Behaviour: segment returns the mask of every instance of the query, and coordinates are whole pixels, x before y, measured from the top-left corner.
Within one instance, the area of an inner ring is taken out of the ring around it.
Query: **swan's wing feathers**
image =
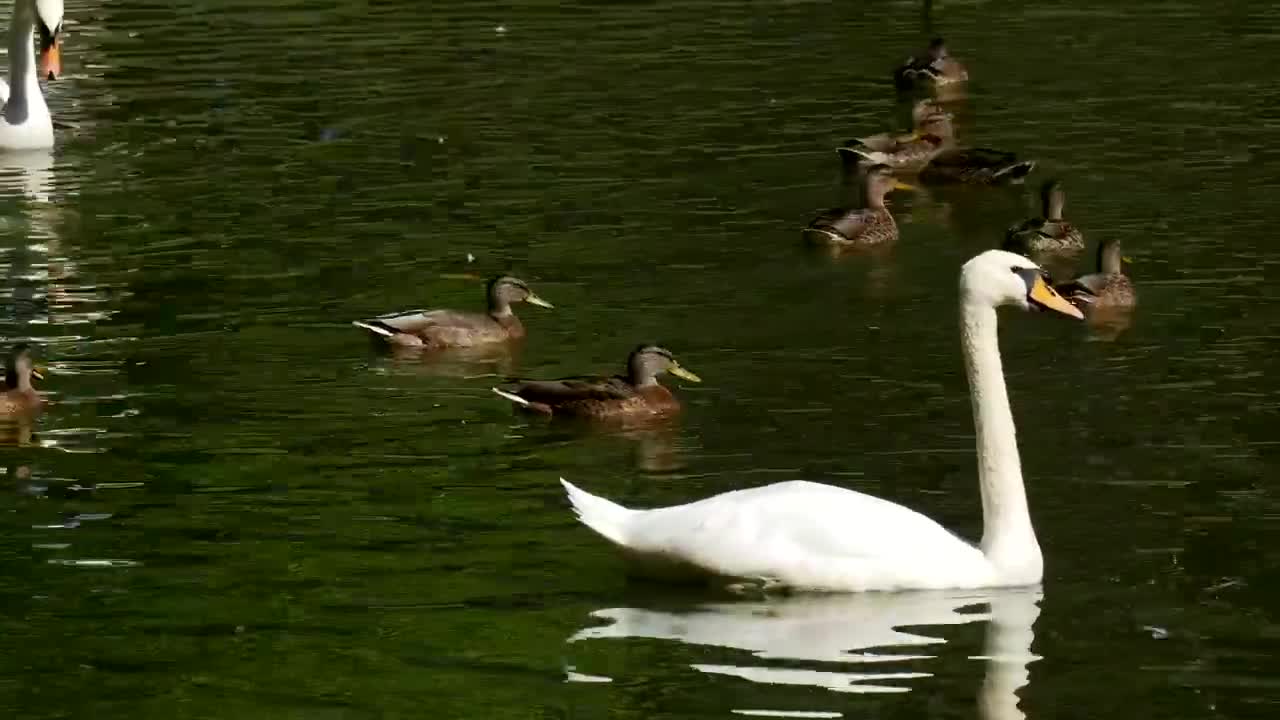
[[[727,493],[690,504],[640,513],[633,519],[628,545],[642,552],[678,558],[718,575],[778,578],[795,585],[813,588],[855,586],[865,577],[868,589],[892,589],[894,574],[926,566],[972,563],[981,553],[927,517],[905,507],[875,497],[827,485],[798,481]]]

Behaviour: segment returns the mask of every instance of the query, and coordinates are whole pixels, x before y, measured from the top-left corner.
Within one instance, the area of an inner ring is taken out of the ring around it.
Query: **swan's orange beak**
[[[53,38],[47,45],[42,41],[42,46],[40,60],[40,76],[52,80],[56,79],[62,71],[60,52],[60,40]]]
[[[1037,306],[1063,314],[1076,319],[1083,319],[1083,313],[1063,297],[1051,286],[1044,281],[1043,277],[1037,274],[1033,284],[1028,294],[1028,299]]]

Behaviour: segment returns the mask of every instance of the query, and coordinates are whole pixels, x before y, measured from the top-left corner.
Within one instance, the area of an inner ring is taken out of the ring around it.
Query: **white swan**
[[[966,262],[960,276],[961,336],[974,414],[984,529],[978,548],[960,539],[926,516],[894,503],[842,488],[800,480],[729,492],[689,504],[649,510],[628,509],[563,482],[580,521],[652,569],[679,568],[727,578],[749,578],[796,590],[847,592],[889,590],[999,587],[1036,584],[1042,579],[1043,562],[1028,510],[998,344],[996,307],[1004,305],[1045,308],[1079,319],[1083,315],[1046,283],[1038,266],[1020,255],[992,249]]]
[[[41,91],[32,40],[33,27],[39,31],[41,47],[40,77],[55,78],[61,71],[59,42],[63,18],[63,0],[15,0],[14,11],[11,21],[8,46],[9,68],[9,81],[7,85],[0,83],[0,99],[5,103],[0,118],[0,149],[11,150],[39,149],[52,147],[54,143],[52,118]]]

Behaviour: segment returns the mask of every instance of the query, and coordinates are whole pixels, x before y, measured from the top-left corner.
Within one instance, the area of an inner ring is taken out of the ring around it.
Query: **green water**
[[[926,38],[915,3],[412,3],[68,3],[67,74],[46,91],[61,128],[53,155],[0,159],[0,240],[5,338],[34,338],[51,367],[49,408],[28,445],[0,448],[0,708],[19,718],[726,718],[748,711],[853,718],[1264,718],[1277,711],[1277,584],[1277,348],[1274,142],[1279,11],[1231,3],[936,3],[931,21],[972,73],[965,132],[977,142],[1032,157],[1067,184],[1069,214],[1090,240],[1121,239],[1142,301],[1131,327],[1115,338],[1046,317],[1002,316],[1002,343],[1032,507],[1048,566],[1043,591],[789,600],[765,607],[626,582],[610,550],[571,519],[555,478],[643,507],[796,477],[830,482],[907,503],[971,538],[980,528],[969,403],[955,336],[956,269],[1034,208],[1033,189],[892,195],[903,236],[891,252],[833,261],[803,251],[797,229],[840,197],[834,146],[850,136],[899,126],[906,116],[889,91],[889,68]],[[593,433],[519,418],[487,390],[500,373],[542,377],[614,370],[638,342],[660,342],[705,381],[674,384],[688,411],[670,428]],[[509,364],[404,361],[373,353],[350,319],[417,306],[478,308],[481,286],[453,275],[517,273],[557,309],[520,308],[530,339]]]

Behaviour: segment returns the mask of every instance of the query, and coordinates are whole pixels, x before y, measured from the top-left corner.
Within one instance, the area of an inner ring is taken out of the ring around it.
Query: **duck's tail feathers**
[[[395,333],[383,325],[365,321],[353,321],[352,325],[366,330],[378,335],[385,337],[392,337]]]
[[[1006,168],[1001,169],[997,174],[1000,179],[1006,181],[1015,181],[1023,179],[1033,171],[1036,165],[1035,161],[1028,160],[1016,163]]]
[[[871,150],[864,146],[850,145],[845,145],[836,149],[842,158],[860,158],[874,164],[883,163],[887,163],[890,159],[889,155],[883,152]]]
[[[530,407],[532,403],[518,395],[503,390],[497,387],[492,387],[491,389],[493,393],[511,402],[524,407]]]
[[[583,524],[617,545],[625,546],[626,534],[625,529],[631,516],[636,512],[603,498],[592,495],[576,487],[563,478],[560,479],[575,513]]]
[[[810,226],[802,229],[802,238],[812,244],[819,245],[824,245],[841,242],[843,239],[836,233],[832,231],[812,226]]]

